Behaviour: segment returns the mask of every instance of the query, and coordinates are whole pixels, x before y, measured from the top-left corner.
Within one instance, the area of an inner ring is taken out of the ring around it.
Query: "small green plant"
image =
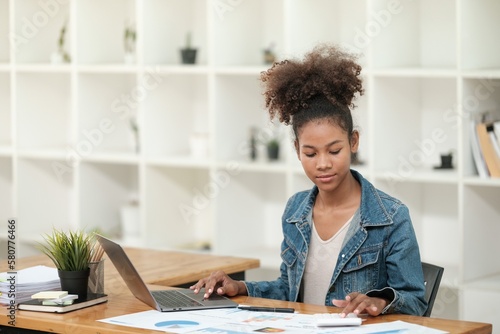
[[[187,32],[186,34],[186,38],[185,43],[186,41],[185,48],[187,50],[191,50],[192,48],[192,37],[191,32]]]
[[[67,22],[65,22],[60,31],[60,33],[58,41],[58,50],[59,54],[63,57],[63,61],[65,62],[69,62],[72,60],[71,59],[68,53],[65,49],[65,38],[66,32]]]
[[[136,32],[134,28],[133,24],[126,24],[125,30],[124,33],[124,44],[125,52],[128,53],[133,53],[135,52]]]
[[[95,241],[93,235],[94,234],[87,234],[83,231],[69,232],[64,232],[55,228],[51,234],[44,235],[45,243],[39,243],[38,247],[40,251],[51,259],[58,270],[63,271],[80,271],[88,269],[92,253],[93,245]]]

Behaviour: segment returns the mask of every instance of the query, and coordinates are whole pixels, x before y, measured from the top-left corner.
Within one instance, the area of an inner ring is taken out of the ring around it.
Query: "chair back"
[[[422,262],[422,266],[423,270],[425,286],[425,300],[427,301],[428,305],[426,312],[422,315],[425,317],[430,317],[436,296],[439,289],[440,284],[441,280],[444,270],[444,268],[431,264]]]

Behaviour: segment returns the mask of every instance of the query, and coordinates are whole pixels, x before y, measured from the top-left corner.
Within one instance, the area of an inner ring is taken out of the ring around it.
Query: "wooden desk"
[[[153,250],[134,248],[125,248],[125,251],[145,282],[149,284],[154,284],[163,286],[180,287],[184,287],[188,286],[202,278],[208,276],[212,271],[223,270],[235,279],[244,280],[245,271],[251,269],[260,267],[260,261],[257,259],[214,255],[190,252],[168,251]],[[125,288],[125,284],[117,272],[111,261],[107,259],[105,254],[105,289],[107,293],[120,293]],[[17,270],[37,265],[55,266],[45,254],[18,259],[16,267]],[[6,261],[2,261],[5,263],[0,263],[0,272],[7,271],[6,266]]]
[[[40,331],[62,333],[78,333],[82,334],[89,333],[107,334],[112,333],[153,333],[158,334],[159,332],[109,324],[96,321],[103,319],[152,309],[138,300],[127,291],[114,295],[110,295],[107,303],[64,314],[52,314],[24,311],[18,311],[16,315],[16,328],[36,329]],[[492,326],[488,324],[472,322],[459,321],[401,315],[386,315],[367,319],[363,324],[369,324],[399,320],[421,325],[454,333],[464,333],[487,334],[492,333]],[[294,307],[298,312],[309,314],[329,312],[338,312],[338,308],[256,298],[240,296],[232,299],[242,304],[281,307]],[[0,312],[0,325],[7,325],[7,311],[4,307]],[[156,290],[163,287],[155,286]]]
[[[21,333],[20,328],[56,333],[154,333],[158,332],[108,324],[96,321],[98,320],[152,309],[150,307],[136,299],[130,292],[110,261],[105,263],[105,290],[109,297],[109,302],[65,314],[52,314],[39,312],[21,311],[16,311],[16,328],[9,328],[7,307],[0,307],[0,324],[2,331],[6,333],[11,329],[16,333]],[[231,273],[243,272],[247,269],[259,267],[259,260],[191,253],[156,251],[127,248],[127,253],[145,281],[150,283],[159,282],[173,286],[197,280],[215,270],[225,270]],[[485,334],[492,333],[492,325],[480,323],[417,317],[404,315],[386,315],[367,319],[366,324],[400,320],[447,331],[451,333],[468,333]],[[243,304],[282,307],[293,307],[299,312],[308,314],[330,312],[339,312],[337,308],[240,296],[233,299],[237,302]],[[39,264],[52,265],[46,256],[37,256],[18,260],[17,270]],[[6,271],[3,262],[0,267],[0,271]],[[155,289],[165,288],[160,286],[151,286]]]

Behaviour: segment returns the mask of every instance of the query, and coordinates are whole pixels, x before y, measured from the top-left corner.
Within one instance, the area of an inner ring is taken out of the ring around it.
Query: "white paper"
[[[328,334],[343,333],[354,334],[411,333],[426,333],[430,334],[447,333],[442,331],[401,321],[390,322],[378,324],[349,327],[316,327],[314,315],[289,313],[255,312],[231,308],[229,309],[221,309],[177,312],[159,312],[155,310],[148,311],[99,320],[106,323],[153,330],[166,331],[173,333],[213,333],[237,334],[250,333],[281,333],[292,334],[311,333]]]

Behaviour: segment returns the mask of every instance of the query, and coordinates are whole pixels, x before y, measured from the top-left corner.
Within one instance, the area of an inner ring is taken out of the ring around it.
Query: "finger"
[[[205,284],[205,279],[200,279],[198,282],[189,287],[192,290],[197,294],[200,290]]]
[[[365,295],[357,293],[352,293],[348,295],[347,294],[346,299],[347,303],[342,311],[340,315],[341,317],[345,317],[350,313],[354,313],[354,311],[357,307],[363,300]]]
[[[333,299],[332,302],[333,305],[337,307],[344,308],[346,305],[347,307],[348,301],[344,300]]]

